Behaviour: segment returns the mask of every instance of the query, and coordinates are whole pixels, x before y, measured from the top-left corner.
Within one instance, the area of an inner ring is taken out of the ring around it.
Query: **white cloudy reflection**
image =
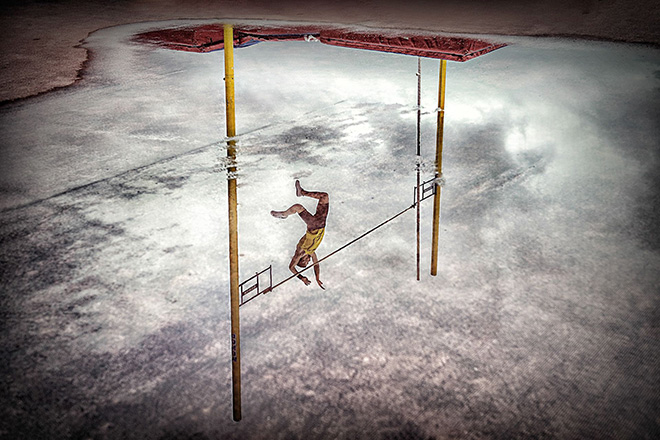
[[[2,241],[3,321],[1,347],[9,358],[0,415],[16,438],[34,438],[33,425],[57,438],[113,435],[138,438],[456,438],[644,438],[657,431],[658,299],[660,244],[658,240],[658,50],[638,46],[556,40],[508,39],[509,46],[465,63],[448,62],[445,131],[443,214],[438,277],[428,276],[431,201],[422,205],[422,281],[415,282],[414,216],[411,211],[321,265],[326,292],[294,281],[242,308],[243,423],[232,423],[229,380],[227,239],[222,52],[193,55],[130,43],[130,35],[163,23],[120,26],[95,32],[84,44],[94,52],[82,81],[74,87],[4,106],[0,114],[2,137],[0,237]],[[268,212],[297,202],[292,182],[331,193],[327,232],[319,252],[323,256],[411,204],[415,182],[416,57],[352,50],[305,42],[277,42],[236,50],[240,267],[242,279],[273,263],[276,281],[287,274],[287,262],[305,226],[298,219],[276,220]],[[438,60],[423,60],[422,143],[424,178],[432,175],[437,98]]]

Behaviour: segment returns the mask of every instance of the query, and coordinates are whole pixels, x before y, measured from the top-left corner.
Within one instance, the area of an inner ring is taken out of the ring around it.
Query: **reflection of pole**
[[[443,142],[444,120],[445,93],[446,77],[446,60],[441,60],[439,72],[439,99],[437,117],[436,157],[435,190],[434,198],[433,217],[432,252],[431,261],[431,275],[437,276],[438,248],[441,199],[441,192],[442,188],[439,183],[442,176],[442,162]]]
[[[420,228],[420,222],[421,196],[420,179],[421,151],[420,140],[421,102],[421,58],[418,56],[417,83],[417,118],[416,161],[417,162],[416,169],[416,219],[416,238],[417,242],[416,265],[416,271],[417,280],[420,281],[420,243],[421,239]]]
[[[239,283],[237,213],[236,156],[235,125],[234,74],[233,51],[233,25],[224,25],[224,52],[225,74],[226,114],[227,137],[229,138],[227,148],[228,166],[227,170],[228,176],[228,208],[229,232],[230,291],[231,327],[232,362],[233,420],[241,421],[240,350],[239,293],[238,289]]]

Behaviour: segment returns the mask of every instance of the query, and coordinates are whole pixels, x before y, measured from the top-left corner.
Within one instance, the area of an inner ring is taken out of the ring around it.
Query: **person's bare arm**
[[[298,273],[296,269],[297,264],[304,254],[304,250],[297,248],[295,253],[290,262],[289,267],[290,271],[300,279],[306,285],[311,284],[311,281],[303,275]]]
[[[320,279],[320,264],[315,252],[311,254],[312,261],[314,265],[314,269],[316,280],[320,288],[321,287],[324,291],[325,289]]]

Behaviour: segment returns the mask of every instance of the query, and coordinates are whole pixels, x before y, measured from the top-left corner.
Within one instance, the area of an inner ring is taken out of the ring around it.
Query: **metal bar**
[[[435,193],[435,184],[431,184],[436,180],[432,179],[422,183],[422,192],[421,201],[425,200]]]
[[[269,275],[269,282],[268,286],[265,290],[265,291],[271,288],[272,286],[272,265],[269,265],[269,267],[260,272],[259,275],[267,271],[268,271]]]
[[[233,25],[224,25],[224,56],[226,111],[226,125],[227,137],[232,140],[227,141],[228,172],[228,203],[229,237],[230,285],[231,331],[232,357],[232,383],[233,405],[233,421],[241,421],[241,393],[240,344],[240,330],[239,309],[240,305],[239,290],[238,239],[237,200],[236,169],[236,141],[232,139],[236,137],[235,120],[234,62],[233,49]]]
[[[248,303],[259,296],[261,296],[258,294],[256,295],[255,295],[242,302],[241,302],[240,306],[242,306]]]
[[[266,293],[270,291],[272,286],[272,265],[269,265],[267,268],[257,273],[241,283],[240,284],[241,298],[240,303],[240,307],[258,296]],[[268,287],[261,291],[260,276],[265,272],[269,272],[269,282]],[[256,278],[255,284],[251,286],[246,290],[242,287],[247,283]],[[251,292],[255,290],[258,290],[256,294],[244,301],[244,296]]]
[[[378,225],[367,231],[358,237],[354,239],[320,259],[315,263],[304,268],[296,273],[291,275],[270,288],[265,290],[264,293],[267,293],[273,290],[288,281],[300,274],[310,269],[338,252],[351,245],[382,226],[395,219],[414,207],[414,204],[398,213],[392,217],[384,221]]]
[[[271,271],[272,265],[269,265],[268,267],[260,272],[257,273],[257,276],[262,274],[268,271]]]
[[[416,174],[417,189],[420,187],[420,170],[421,148],[421,135],[420,131],[421,121],[421,58],[418,56],[417,75],[417,116],[416,139],[416,153],[417,157]],[[416,239],[416,279],[420,281],[420,263],[421,241],[421,229],[420,225],[421,207],[420,202],[421,192],[419,189],[416,193]]]
[[[417,201],[418,191],[421,193],[420,202],[425,200],[429,198],[435,194],[437,185],[435,183],[437,178],[433,178],[428,180],[421,183],[419,187],[413,187],[413,206],[417,206]]]
[[[258,274],[256,274],[252,276],[251,277],[244,281],[239,284],[242,293],[244,291],[243,288],[244,290],[243,286],[249,282],[256,277],[257,277]]]
[[[446,83],[446,60],[441,60],[439,68],[439,96],[438,101],[436,147],[436,170],[435,174],[436,180],[436,190],[434,194],[432,239],[431,272],[431,276],[437,276],[439,228],[441,205],[441,195],[442,189],[437,183],[442,175],[442,162],[443,144],[444,122],[445,93]]]
[[[418,157],[421,156],[421,136],[420,132],[421,112],[421,59],[422,58],[418,57],[417,70],[417,120],[416,143],[416,154]],[[419,168],[419,161],[417,164],[417,168]]]

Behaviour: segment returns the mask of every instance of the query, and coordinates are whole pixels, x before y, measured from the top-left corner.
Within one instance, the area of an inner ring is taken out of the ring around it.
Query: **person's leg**
[[[328,203],[329,198],[327,192],[311,191],[307,191],[302,188],[298,179],[295,183],[296,190],[296,194],[298,197],[303,196],[314,198],[319,200],[320,203]]]
[[[271,215],[277,218],[285,219],[292,214],[299,214],[300,218],[305,222],[308,228],[313,228],[315,224],[315,218],[300,204],[295,204],[291,206],[291,207],[284,211],[271,211]]]
[[[281,218],[284,219],[288,217],[290,215],[298,213],[299,214],[303,212],[307,212],[305,208],[300,204],[295,204],[291,206],[291,207],[284,211],[274,211],[276,210],[271,211],[271,215],[277,218]]]

